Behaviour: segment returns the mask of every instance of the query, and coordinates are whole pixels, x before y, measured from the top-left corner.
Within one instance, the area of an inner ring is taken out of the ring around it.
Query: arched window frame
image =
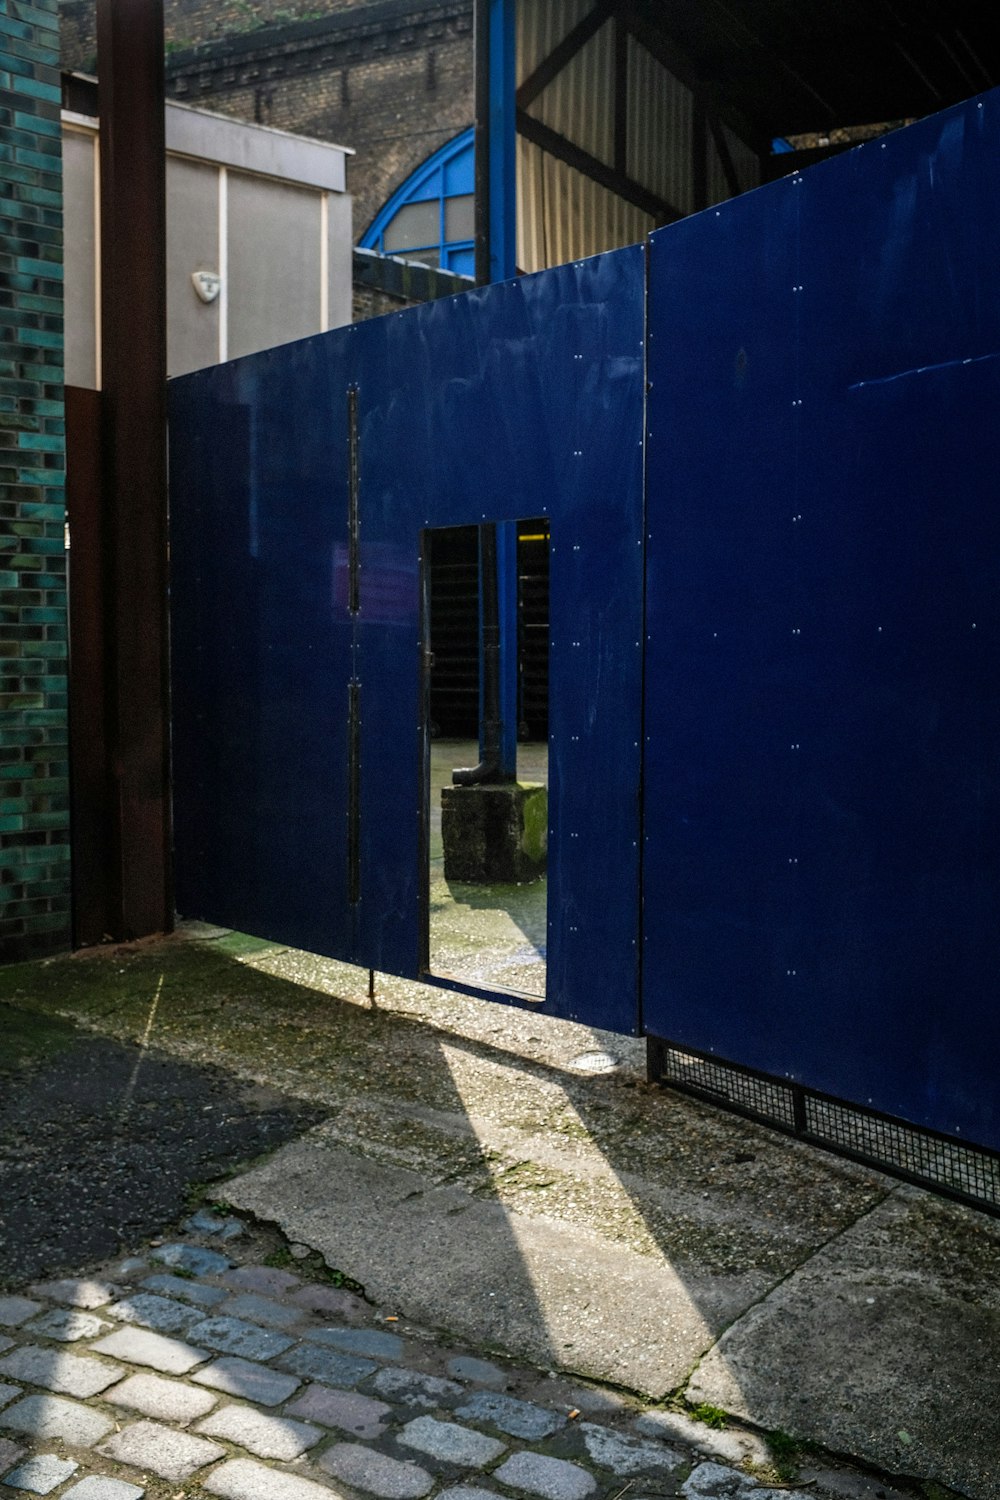
[[[419,261],[424,257],[439,264],[441,269],[472,276],[474,272],[474,237],[448,238],[447,206],[449,200],[472,196],[474,189],[474,130],[471,126],[442,146],[414,171],[387,201],[359,241],[360,248]],[[387,249],[385,243],[386,234],[400,210],[414,203],[438,202],[437,236],[418,245]]]

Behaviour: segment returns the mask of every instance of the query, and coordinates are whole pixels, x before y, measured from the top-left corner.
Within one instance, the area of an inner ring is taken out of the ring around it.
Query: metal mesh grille
[[[800,1086],[762,1076],[731,1064],[663,1045],[658,1047],[656,1073],[664,1082],[748,1114],[815,1143],[995,1213],[1000,1213],[1000,1157],[985,1150],[926,1132],[908,1124],[812,1092]]]
[[[793,1090],[781,1081],[765,1079],[729,1065],[672,1049],[665,1049],[662,1076],[663,1081],[691,1088],[783,1126],[788,1129],[796,1129]]]

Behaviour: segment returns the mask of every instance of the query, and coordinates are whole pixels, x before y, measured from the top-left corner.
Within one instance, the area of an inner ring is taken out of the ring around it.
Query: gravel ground
[[[179,1061],[161,1052],[88,1034],[59,1019],[32,1016],[9,1005],[0,1005],[0,1285],[14,1285],[107,1257],[172,1223],[206,1184],[294,1137],[323,1117],[324,1111],[213,1067]]]

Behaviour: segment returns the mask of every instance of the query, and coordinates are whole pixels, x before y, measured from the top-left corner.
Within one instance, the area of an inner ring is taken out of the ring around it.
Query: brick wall
[[[69,843],[66,663],[67,637],[64,531],[64,418],[62,392],[62,233],[57,0],[7,0],[0,10],[0,441],[0,769],[0,958],[9,959],[55,950],[69,943]]]
[[[353,308],[352,321],[356,322],[379,316],[439,298],[467,292],[472,286],[471,280],[453,273],[380,255],[368,250],[355,249],[353,260]]]
[[[251,31],[263,25],[276,24],[297,19],[314,19],[350,9],[357,10],[369,0],[165,0],[164,14],[165,36],[168,52],[186,49],[227,36]],[[63,69],[93,71],[96,54],[95,0],[62,0],[59,6]]]
[[[184,102],[354,148],[347,185],[354,196],[354,232],[359,238],[387,198],[431,153],[473,122],[472,0],[218,0],[166,0],[167,94]],[[62,6],[64,67],[94,67],[93,0],[70,0]]]

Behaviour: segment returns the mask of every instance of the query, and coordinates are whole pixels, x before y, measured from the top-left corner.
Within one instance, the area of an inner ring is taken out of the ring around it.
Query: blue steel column
[[[512,278],[516,273],[516,135],[515,112],[516,68],[515,0],[489,0],[489,93],[488,118],[490,281],[495,282]]]
[[[503,522],[496,525],[496,553],[498,620],[498,660],[499,682],[498,700],[500,725],[499,740],[499,768],[502,779],[515,779],[517,767],[518,693],[518,599],[517,522]]]
[[[516,272],[516,247],[515,0],[474,0],[476,112],[475,183],[476,204],[476,278],[481,285],[513,278]],[[497,770],[502,780],[515,778],[518,715],[517,564],[516,524],[500,522],[496,524],[495,554],[498,633],[496,703],[500,729]],[[485,764],[484,706],[489,695],[483,675],[487,667],[480,619],[480,761]]]

